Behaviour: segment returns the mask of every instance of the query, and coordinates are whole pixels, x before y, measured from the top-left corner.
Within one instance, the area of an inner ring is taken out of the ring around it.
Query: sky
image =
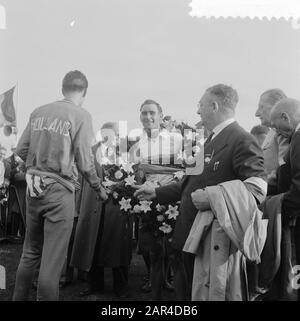
[[[17,89],[15,97],[18,129],[21,134],[34,108],[61,98],[61,81],[66,72],[77,69],[85,73],[89,81],[89,87],[84,106],[91,114],[95,133],[105,121],[128,121],[128,131],[141,126],[139,119],[139,107],[145,99],[153,99],[159,102],[165,115],[170,115],[178,121],[185,121],[192,125],[200,120],[197,114],[197,104],[206,88],[219,83],[231,85],[238,91],[239,99],[235,118],[247,131],[260,122],[254,117],[260,94],[269,88],[282,88],[289,97],[300,99],[299,83],[300,79],[300,29],[293,29],[290,23],[284,20],[216,19],[190,17],[190,0],[88,0],[81,1],[67,0],[0,0],[6,11],[6,30],[0,30],[0,94],[17,84]]]

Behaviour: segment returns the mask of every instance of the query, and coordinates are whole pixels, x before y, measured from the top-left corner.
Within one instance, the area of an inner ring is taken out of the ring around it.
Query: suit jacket
[[[159,203],[163,204],[171,202],[181,201],[180,210],[180,214],[177,219],[172,241],[173,247],[179,250],[182,250],[196,215],[198,211],[192,203],[191,193],[198,189],[216,185],[223,182],[238,179],[243,181],[248,178],[253,177],[258,177],[266,179],[264,167],[263,154],[261,149],[255,139],[247,132],[235,122],[225,128],[209,143],[204,147],[204,155],[210,155],[211,158],[209,162],[205,162],[203,172],[199,175],[192,175],[185,178],[182,183],[177,183],[162,187],[156,189],[157,198]],[[262,202],[261,195],[255,195],[255,191],[252,192],[259,202]]]
[[[282,178],[279,184],[281,187],[281,191],[285,192],[283,199],[283,203],[282,214],[286,219],[288,215],[292,218],[300,215],[300,131],[297,131],[292,137],[289,150],[285,158],[286,162],[285,166],[281,167],[281,173],[280,177]],[[285,175],[282,173],[285,172]],[[282,179],[285,177],[285,180]]]

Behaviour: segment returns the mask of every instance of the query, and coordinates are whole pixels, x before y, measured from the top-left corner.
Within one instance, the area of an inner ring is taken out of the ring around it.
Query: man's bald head
[[[278,88],[273,88],[275,89],[270,89],[266,91],[261,94],[261,98],[263,97],[268,100],[269,103],[274,106],[277,103],[281,100],[287,98],[286,94],[280,89]]]
[[[297,126],[300,122],[300,101],[292,98],[285,98],[280,101],[272,108],[271,113],[271,123],[282,136],[289,137],[294,133]]]

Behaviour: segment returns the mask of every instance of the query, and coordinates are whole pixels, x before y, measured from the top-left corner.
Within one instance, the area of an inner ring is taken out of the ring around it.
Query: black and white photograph
[[[231,13],[234,1],[220,11],[200,0],[0,0],[0,301],[0,311],[3,301],[85,301],[110,302],[100,316],[121,314],[114,305],[123,300],[128,305],[127,318],[139,313],[130,302],[155,302],[156,307],[166,304],[185,304],[190,315],[195,316],[200,310],[190,310],[201,301],[300,301],[300,24],[295,16],[289,16],[288,2],[278,16],[272,10],[263,15]],[[157,315],[164,315],[168,310],[160,309]]]

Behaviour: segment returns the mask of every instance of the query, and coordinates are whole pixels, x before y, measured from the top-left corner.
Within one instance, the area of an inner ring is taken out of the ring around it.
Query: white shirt
[[[299,130],[300,130],[300,123],[299,123],[296,128],[295,131],[295,132]]]
[[[104,143],[102,143],[100,147],[101,149],[101,155],[104,156],[105,156],[109,147]],[[111,156],[110,154],[109,156]]]
[[[159,159],[160,154],[164,158],[170,157],[171,154],[176,155],[182,150],[182,135],[176,132],[172,132],[172,133],[168,131],[163,129],[157,136],[153,138],[149,138],[145,131],[142,137],[139,142],[140,153],[141,161],[146,160],[150,157],[152,162],[160,160]]]
[[[213,140],[223,129],[224,129],[236,120],[233,118],[229,118],[231,119],[228,119],[224,121],[218,125],[213,129],[213,133],[214,133],[212,137]]]
[[[113,144],[108,146],[107,144],[103,143],[102,143],[100,147],[100,148],[97,149],[96,154],[96,159],[98,162],[98,163],[102,165],[115,164],[117,160],[116,149],[116,145]]]

